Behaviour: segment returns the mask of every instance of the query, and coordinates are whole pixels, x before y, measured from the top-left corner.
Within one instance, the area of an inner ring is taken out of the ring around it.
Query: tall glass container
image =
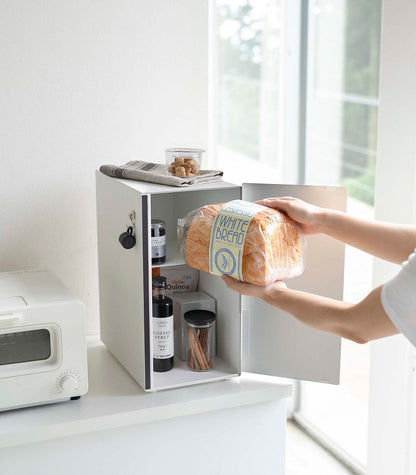
[[[185,313],[184,317],[186,324],[187,335],[188,337],[186,341],[188,358],[188,367],[195,371],[207,371],[213,368],[212,358],[215,353],[215,346],[216,342],[215,333],[215,323],[216,317],[213,312],[206,310],[192,310]]]

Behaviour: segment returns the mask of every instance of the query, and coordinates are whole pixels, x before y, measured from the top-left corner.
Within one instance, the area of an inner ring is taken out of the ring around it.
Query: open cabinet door
[[[339,384],[341,339],[336,336],[313,329],[301,323],[290,315],[271,306],[259,299],[244,296],[242,300],[243,314],[243,328],[242,367],[243,371],[290,378]],[[287,280],[288,287],[337,299],[343,298],[344,259],[344,244],[323,235],[310,235],[308,239],[305,271],[301,276]],[[346,188],[334,187],[301,185],[243,184],[243,199],[249,201],[270,197],[285,196],[292,196],[322,207],[346,211]]]

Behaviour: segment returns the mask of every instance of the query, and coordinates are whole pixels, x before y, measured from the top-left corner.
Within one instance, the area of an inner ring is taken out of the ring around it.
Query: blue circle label
[[[236,261],[234,256],[230,250],[225,248],[221,248],[216,252],[214,260],[215,260],[215,265],[219,272],[223,273],[221,274],[231,275],[234,273],[236,266]]]

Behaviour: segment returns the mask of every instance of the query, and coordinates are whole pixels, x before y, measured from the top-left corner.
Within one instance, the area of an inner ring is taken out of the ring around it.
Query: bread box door
[[[303,380],[318,381],[339,384],[341,339],[336,336],[313,329],[301,323],[290,315],[266,304],[261,300],[250,297],[242,296],[243,320],[242,367],[243,371]],[[344,258],[344,244],[323,235],[308,236],[308,245],[305,272],[300,276],[286,281],[288,287],[338,299],[343,299]],[[345,211],[347,194],[345,188],[320,186],[261,184],[243,184],[243,199],[253,201],[268,197],[292,196],[319,206]]]

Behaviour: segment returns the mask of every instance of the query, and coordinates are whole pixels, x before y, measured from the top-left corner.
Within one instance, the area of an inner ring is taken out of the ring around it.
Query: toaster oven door
[[[6,328],[8,329],[0,328],[0,378],[53,370],[57,368],[61,362],[61,336],[59,327],[54,324],[47,324],[45,325],[36,325]]]
[[[243,350],[242,367],[243,371],[297,379],[339,384],[341,339],[337,336],[319,331],[304,325],[288,314],[273,307],[258,299],[244,296],[242,300],[243,316]],[[340,242],[323,235],[310,235],[307,240],[306,261],[304,274],[286,281],[288,287],[340,300],[343,296],[344,259],[344,245]],[[260,184],[243,184],[243,199],[252,201],[270,197],[291,196],[319,206],[346,211],[346,188],[327,186]]]
[[[49,331],[44,327],[39,329],[0,334],[0,366],[46,360],[51,356],[51,336]]]

